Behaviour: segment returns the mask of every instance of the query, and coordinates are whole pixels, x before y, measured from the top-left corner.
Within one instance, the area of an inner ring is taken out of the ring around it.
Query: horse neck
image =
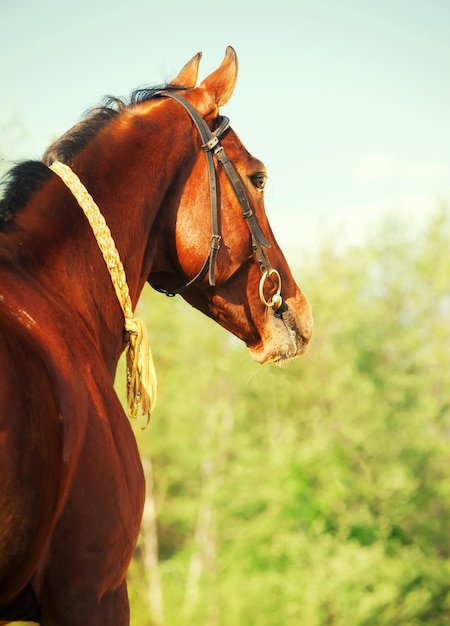
[[[161,231],[169,217],[168,205],[176,203],[186,178],[192,167],[198,152],[192,141],[192,128],[175,104],[176,113],[169,118],[160,104],[148,103],[136,111],[126,112],[93,140],[89,146],[89,150],[84,151],[75,159],[73,168],[91,193],[105,218],[125,268],[131,296],[135,305],[151,269]],[[160,210],[163,205],[165,209],[161,217]]]
[[[130,118],[101,133],[74,160],[71,166],[95,200],[107,223],[124,266],[133,309],[150,272],[156,248],[157,229],[155,222],[163,202],[180,182],[175,182],[188,161],[189,129],[187,123],[179,140],[165,143],[162,129],[143,144],[145,120],[134,120]],[[63,304],[71,314],[80,318],[83,326],[91,333],[100,351],[113,369],[121,352],[124,320],[106,265],[87,219],[75,199],[55,176],[36,196],[28,210],[19,214],[17,219],[26,233],[27,265],[35,280],[51,292],[53,300]]]

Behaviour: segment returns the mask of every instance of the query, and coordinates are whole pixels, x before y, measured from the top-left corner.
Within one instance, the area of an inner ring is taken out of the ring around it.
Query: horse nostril
[[[285,301],[282,301],[282,303],[280,307],[275,311],[274,310],[274,315],[279,318],[281,319],[283,315],[288,309],[289,308]]]

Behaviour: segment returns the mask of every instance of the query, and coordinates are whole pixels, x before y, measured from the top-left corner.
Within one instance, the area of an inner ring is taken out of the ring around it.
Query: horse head
[[[281,361],[305,354],[313,331],[311,309],[301,290],[295,282],[287,262],[272,232],[264,207],[264,193],[267,175],[263,163],[250,154],[229,125],[227,119],[220,116],[219,109],[232,95],[237,79],[238,63],[235,51],[229,46],[222,64],[196,87],[200,53],[188,62],[170,85],[172,91],[160,94],[165,98],[164,106],[172,112],[179,108],[191,126],[194,153],[181,184],[167,197],[163,220],[168,239],[160,244],[149,277],[150,284],[169,295],[180,293],[184,299],[245,342],[253,359],[260,363]]]

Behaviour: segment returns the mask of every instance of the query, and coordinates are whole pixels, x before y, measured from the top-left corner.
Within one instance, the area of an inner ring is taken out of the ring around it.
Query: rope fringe
[[[119,302],[125,318],[125,329],[127,333],[126,344],[127,396],[128,414],[130,418],[145,417],[148,425],[156,401],[157,391],[157,378],[146,328],[142,320],[134,318],[129,290],[123,265],[108,226],[96,203],[76,174],[65,164],[55,161],[49,168],[57,174],[73,194],[89,222],[108,269]]]
[[[131,418],[136,418],[142,416],[146,417],[148,426],[152,409],[155,404],[157,395],[156,374],[149,341],[145,325],[141,319],[133,318],[129,318],[125,320],[125,328],[128,334],[128,342],[126,348],[126,358],[128,414]]]

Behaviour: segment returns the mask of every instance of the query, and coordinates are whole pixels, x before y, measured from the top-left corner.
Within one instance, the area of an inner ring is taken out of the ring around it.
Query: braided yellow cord
[[[103,216],[95,202],[76,174],[65,164],[55,161],[49,168],[57,174],[73,194],[88,220],[109,271],[114,288],[125,318],[125,326],[128,336],[126,349],[128,412],[129,416],[134,418],[140,415],[146,417],[148,423],[152,409],[156,401],[156,374],[151,353],[150,345],[144,323],[139,319],[135,319],[133,315],[132,306],[124,268],[110,231]]]

